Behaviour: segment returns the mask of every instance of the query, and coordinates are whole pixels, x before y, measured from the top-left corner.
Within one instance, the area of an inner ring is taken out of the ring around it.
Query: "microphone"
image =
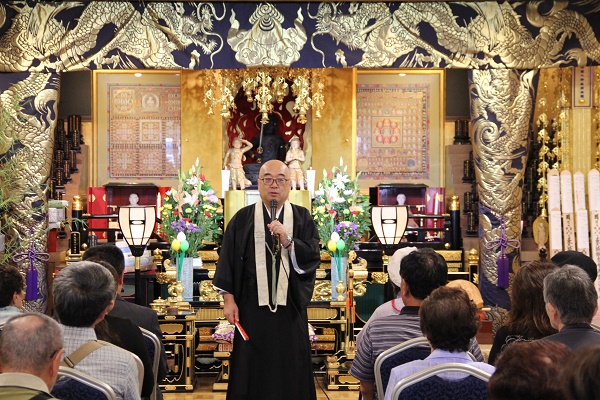
[[[277,208],[278,203],[277,200],[271,200],[270,204],[271,222],[271,223],[276,220],[276,216]],[[280,245],[279,235],[275,235],[272,233],[274,241],[274,247],[278,249]]]

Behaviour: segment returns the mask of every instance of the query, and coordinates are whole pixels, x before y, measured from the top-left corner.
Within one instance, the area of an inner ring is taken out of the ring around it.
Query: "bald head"
[[[263,164],[259,172],[258,188],[262,200],[265,205],[269,206],[272,200],[276,200],[280,206],[287,200],[291,188],[290,179],[290,173],[288,167],[282,161],[276,160],[270,160]],[[265,180],[271,180],[271,183],[265,183]]]
[[[53,359],[63,346],[62,331],[58,323],[46,315],[35,313],[27,313],[10,318],[5,325],[0,336],[0,362],[2,366],[2,372],[19,372],[32,374],[42,378]]]

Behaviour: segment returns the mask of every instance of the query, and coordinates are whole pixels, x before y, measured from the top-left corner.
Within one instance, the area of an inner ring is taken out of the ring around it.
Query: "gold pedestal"
[[[246,192],[243,190],[229,190],[225,192],[224,226],[227,227],[228,223],[235,213],[246,205]]]
[[[196,378],[194,372],[195,352],[195,314],[191,313],[183,313],[185,314],[159,316],[158,320],[163,336],[163,342],[168,358],[167,363],[170,367],[164,379],[158,383],[163,392],[193,392]]]
[[[311,201],[310,192],[307,190],[290,190],[288,200],[292,203],[306,208],[311,211]]]

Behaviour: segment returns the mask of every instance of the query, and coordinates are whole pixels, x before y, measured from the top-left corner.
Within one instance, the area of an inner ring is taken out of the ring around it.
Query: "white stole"
[[[277,303],[273,309],[268,302],[270,298],[266,262],[266,242],[264,225],[263,202],[259,201],[255,204],[254,227],[255,256],[259,306],[268,306],[271,312],[276,312],[278,304],[286,305],[287,301],[289,268],[288,255],[288,250],[281,246],[281,258],[279,275],[277,287]],[[284,202],[284,225],[286,232],[290,237],[293,233],[293,213],[291,205],[288,200]]]

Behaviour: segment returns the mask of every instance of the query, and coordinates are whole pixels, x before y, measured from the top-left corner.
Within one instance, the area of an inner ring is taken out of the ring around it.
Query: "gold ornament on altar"
[[[295,98],[293,108],[297,115],[298,122],[304,124],[308,121],[307,114],[312,106],[316,119],[321,118],[321,111],[325,105],[323,92],[324,88],[320,70],[299,69],[279,67],[271,68],[251,68],[247,69],[215,71],[207,80],[206,91],[204,97],[204,102],[209,109],[208,114],[212,115],[215,107],[220,107],[222,117],[230,118],[235,107],[235,94],[241,87],[248,102],[255,102],[257,108],[261,114],[261,123],[266,124],[269,120],[269,115],[274,109],[273,100],[281,104],[290,89]],[[288,82],[292,82],[291,88]]]
[[[339,301],[345,301],[345,297],[344,294],[346,290],[346,286],[345,286],[343,281],[341,280],[339,280],[337,286],[336,284],[335,290],[337,294],[337,298],[334,300]]]
[[[158,299],[149,305],[158,312],[159,311],[171,307],[176,307],[180,311],[191,311],[191,306],[189,302],[184,301],[182,295],[184,291],[184,288],[181,281],[177,279],[177,267],[171,265],[171,259],[164,260],[164,266],[165,272],[163,273],[157,274],[157,281],[161,284],[169,283],[168,292],[170,296],[167,300]]]
[[[545,247],[549,237],[549,227],[547,219],[548,183],[547,178],[547,174],[550,167],[550,162],[554,155],[549,148],[550,136],[548,131],[549,121],[547,110],[548,82],[544,81],[542,85],[541,97],[538,102],[541,113],[537,120],[537,125],[539,129],[537,139],[541,146],[539,150],[538,157],[539,161],[537,171],[538,176],[537,189],[540,194],[538,202],[538,206],[539,214],[534,221],[532,225],[534,240],[538,247],[538,251]]]

